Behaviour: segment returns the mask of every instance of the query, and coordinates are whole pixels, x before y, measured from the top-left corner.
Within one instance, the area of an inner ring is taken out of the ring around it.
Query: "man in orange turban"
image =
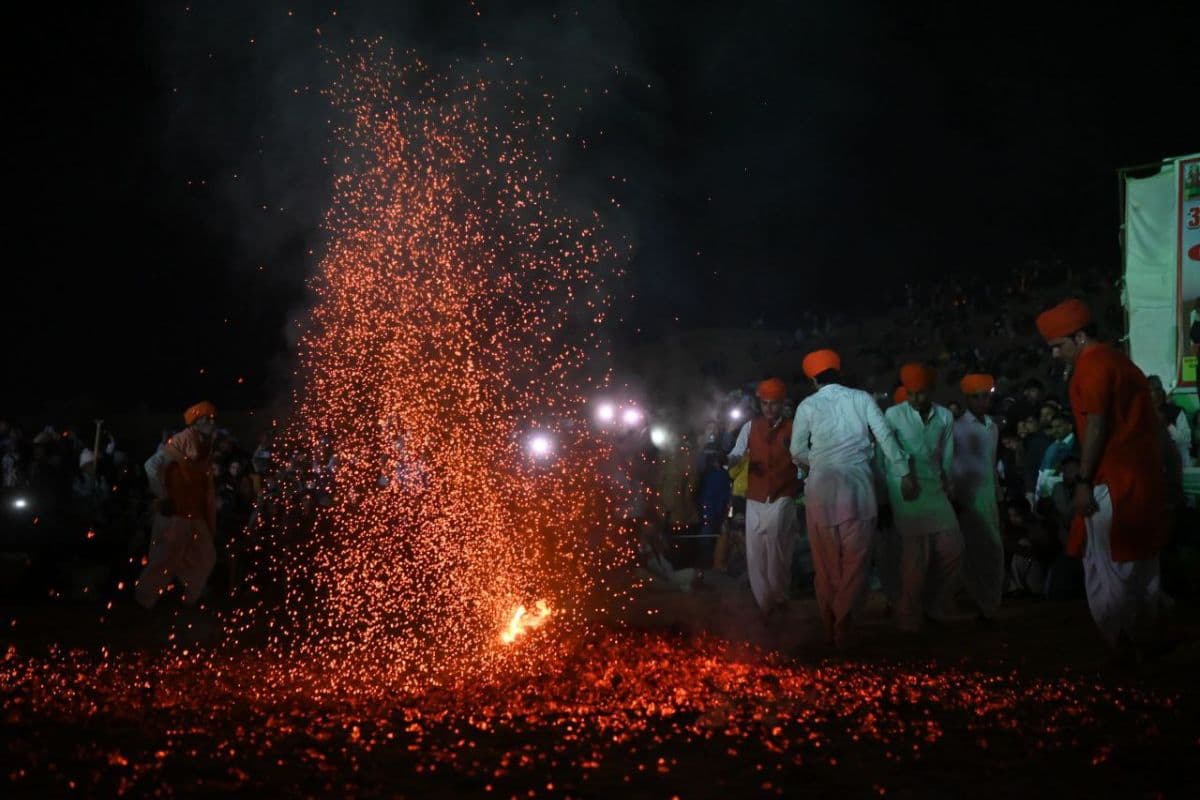
[[[215,407],[210,401],[201,401],[188,408],[184,413],[185,425],[191,426],[203,417],[210,417],[214,422],[217,412]]]
[[[1092,316],[1089,308],[1083,301],[1072,298],[1060,303],[1054,307],[1043,312],[1036,318],[1036,325],[1040,334],[1050,343],[1054,340],[1070,338],[1077,332],[1089,327],[1092,323]]]
[[[765,400],[773,402],[781,402],[786,400],[787,392],[785,383],[777,377],[773,377],[760,382],[757,388],[757,397],[761,400]]]
[[[151,491],[157,497],[148,562],[140,576],[135,591],[135,598],[144,608],[152,608],[174,579],[182,584],[185,604],[192,605],[198,602],[216,561],[216,553],[213,540],[216,520],[215,490],[212,473],[212,438],[215,431],[216,408],[206,401],[192,406],[183,413],[188,427],[168,440],[144,465]]]
[[[803,359],[802,366],[804,372],[807,377],[812,379],[828,371],[840,371],[841,367],[840,357],[835,351],[828,349],[822,349],[810,353]]]
[[[935,373],[926,364],[910,363],[900,369],[900,379],[907,393],[907,402],[888,408],[885,415],[908,459],[908,472],[898,472],[891,463],[886,477],[894,523],[900,535],[900,587],[897,605],[897,622],[902,631],[917,632],[924,618],[940,620],[946,615],[946,606],[962,560],[962,540],[957,518],[949,498],[954,449],[953,434],[954,417],[949,410],[932,402]]]
[[[1122,353],[1099,339],[1086,304],[1072,298],[1038,316],[1036,325],[1055,358],[1065,363],[1070,376],[1068,394],[1081,444],[1079,473],[1074,500],[1075,514],[1066,550],[1073,555],[1082,555],[1089,608],[1101,633],[1111,645],[1126,649],[1143,645],[1149,626],[1160,618],[1164,602],[1160,587],[1159,554],[1167,539],[1166,490],[1161,424],[1155,413],[1149,385],[1143,373]]]
[[[981,621],[986,622],[995,618],[1001,601],[1005,571],[1005,562],[999,515],[999,491],[996,471],[998,455],[999,428],[988,413],[995,382],[990,374],[968,374],[959,383],[965,399],[966,410],[953,425],[954,455],[952,479],[964,549],[963,572],[967,588],[979,611]]]
[[[900,372],[900,381],[909,396],[918,392],[927,393],[931,391],[936,381],[936,374],[932,368],[922,363],[913,362],[902,366]]]
[[[746,500],[746,546],[747,570],[752,592],[760,609],[767,615],[777,611],[786,603],[791,579],[792,554],[799,529],[795,499],[800,487],[797,471],[788,449],[793,423],[782,416],[787,386],[779,378],[771,378],[760,383],[757,391],[762,413],[744,424],[728,457],[729,463],[735,465],[745,457],[748,462]]]
[[[815,571],[815,586],[819,610],[829,642],[841,648],[851,643],[854,621],[864,595],[877,528],[878,507],[872,465],[874,447],[872,437],[899,474],[907,473],[907,461],[875,400],[865,392],[842,385],[840,361],[832,351],[817,351],[804,359],[804,368],[817,391],[800,404],[793,419],[790,449],[795,462],[809,471],[804,494],[808,533]]]

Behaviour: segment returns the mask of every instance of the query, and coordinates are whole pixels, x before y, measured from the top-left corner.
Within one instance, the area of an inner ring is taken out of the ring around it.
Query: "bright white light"
[[[742,410],[739,408],[733,408],[730,412],[730,418],[733,420],[739,420],[742,418],[743,414]]]
[[[551,439],[547,434],[539,433],[531,436],[528,441],[528,448],[531,454],[536,458],[545,458],[551,454],[553,447],[553,443]]]
[[[597,420],[604,423],[612,422],[615,418],[616,414],[616,409],[612,403],[605,402],[597,406],[595,414]]]
[[[13,507],[16,509],[22,509],[26,508],[28,504],[26,498],[19,497],[13,500]]]
[[[642,413],[638,408],[631,407],[624,410],[622,414],[622,422],[626,425],[633,426],[639,424],[643,419]]]
[[[669,432],[664,428],[659,426],[651,427],[650,434],[651,442],[657,447],[662,447],[669,441]]]

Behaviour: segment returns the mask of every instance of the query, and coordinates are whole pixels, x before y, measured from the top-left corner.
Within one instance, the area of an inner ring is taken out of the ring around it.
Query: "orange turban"
[[[1090,324],[1093,320],[1089,307],[1082,301],[1074,298],[1070,298],[1039,315],[1036,320],[1036,325],[1039,332],[1045,340],[1067,337]]]
[[[933,369],[923,364],[914,362],[902,366],[900,372],[900,379],[907,393],[920,392],[925,392],[933,387],[936,375]]]
[[[908,397],[907,389],[902,385],[895,389],[892,397],[894,405],[898,405],[907,401]]]
[[[806,376],[812,378],[828,370],[840,370],[841,366],[840,356],[834,351],[829,349],[813,351],[804,357],[802,367]]]
[[[995,382],[993,376],[986,374],[968,374],[960,381],[960,388],[964,395],[970,395],[991,392],[995,386]]]
[[[785,399],[787,394],[786,386],[781,379],[773,377],[763,381],[757,386],[757,396],[761,399],[771,401],[779,401]]]
[[[210,401],[201,401],[187,409],[184,413],[185,424],[189,425],[193,424],[196,420],[204,416],[215,417],[217,413],[216,407]]]

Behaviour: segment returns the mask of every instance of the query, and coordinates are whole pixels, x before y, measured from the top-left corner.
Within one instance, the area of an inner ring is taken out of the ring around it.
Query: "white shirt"
[[[1187,469],[1192,466],[1192,459],[1190,453],[1190,447],[1193,436],[1185,411],[1179,411],[1175,420],[1168,425],[1168,432],[1180,454],[1182,466]]]
[[[877,516],[878,508],[871,465],[874,454],[872,435],[899,476],[908,473],[907,459],[874,399],[862,391],[830,383],[799,404],[794,418],[790,448],[794,459],[811,467],[805,490],[806,510],[816,524],[829,527],[854,519],[870,519]]]
[[[986,495],[994,499],[996,492],[996,471],[999,430],[991,417],[985,415],[982,421],[970,411],[966,411],[953,425],[953,462],[951,476],[956,496],[969,503],[977,495]]]
[[[902,498],[900,490],[900,475],[889,465],[887,478],[890,498],[897,528],[904,535],[924,535],[958,528],[957,518],[944,488],[943,477],[950,480],[954,456],[953,414],[944,407],[933,404],[928,422],[906,401],[891,407],[885,413],[885,417],[895,431],[900,445],[911,458],[919,484],[920,494],[914,501],[907,501]]]
[[[172,460],[164,445],[160,444],[153,455],[144,463],[144,469],[152,496],[159,498],[167,498],[167,492],[163,477],[163,469]]]
[[[741,428],[732,449],[727,456],[728,463],[732,465],[741,459],[745,454],[748,448],[749,436],[752,420],[748,420]]]

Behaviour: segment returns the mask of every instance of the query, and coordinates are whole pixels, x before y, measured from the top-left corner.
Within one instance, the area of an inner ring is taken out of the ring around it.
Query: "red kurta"
[[[1137,561],[1157,556],[1169,537],[1165,516],[1166,498],[1160,423],[1154,410],[1146,378],[1128,357],[1107,344],[1099,343],[1087,347],[1078,357],[1069,386],[1069,397],[1078,436],[1083,440],[1087,414],[1102,414],[1107,421],[1108,435],[1092,483],[1108,485],[1113,507],[1110,554],[1115,562]],[[1083,518],[1076,516],[1066,550],[1075,555],[1082,553],[1087,531]]]

